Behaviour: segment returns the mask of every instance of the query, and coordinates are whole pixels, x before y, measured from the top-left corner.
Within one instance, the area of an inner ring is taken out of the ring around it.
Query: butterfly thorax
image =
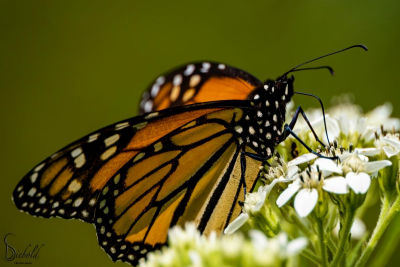
[[[263,86],[256,89],[254,91],[249,97],[251,101],[252,109],[247,110],[246,114],[236,127],[236,131],[243,136],[243,142],[259,154],[266,156],[271,156],[274,150],[274,147],[282,140],[283,130],[283,125],[285,121],[286,110],[286,106],[293,95],[293,78],[282,77],[275,80],[269,80],[265,81]]]

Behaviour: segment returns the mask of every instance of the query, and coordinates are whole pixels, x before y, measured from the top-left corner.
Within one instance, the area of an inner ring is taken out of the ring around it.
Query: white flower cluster
[[[392,106],[389,102],[377,107],[368,113],[364,114],[359,106],[349,103],[345,103],[343,104],[337,105],[329,109],[326,115],[326,120],[328,133],[331,140],[335,140],[342,134],[347,136],[356,135],[367,141],[369,141],[373,139],[375,133],[381,134],[381,128],[389,130],[400,130],[400,119],[390,117],[392,110]],[[317,134],[327,142],[324,130],[323,118],[321,109],[315,109],[306,113]],[[310,134],[308,126],[304,121],[299,120],[299,121],[295,128],[295,133],[305,133]]]
[[[389,160],[369,161],[366,156],[354,152],[352,153],[345,153],[339,156],[338,163],[328,159],[320,158],[313,154],[305,154],[288,163],[289,166],[310,163],[310,160],[317,158],[312,165],[308,167],[298,175],[295,178],[291,184],[281,193],[276,201],[277,206],[281,207],[287,203],[295,195],[294,208],[301,218],[310,214],[317,203],[321,189],[329,193],[340,194],[345,194],[349,193],[349,188],[358,194],[365,194],[369,189],[371,182],[371,175],[383,168],[392,164]]]
[[[248,240],[242,234],[228,235],[218,237],[213,233],[207,237],[199,233],[194,224],[189,223],[183,228],[177,226],[171,229],[169,233],[169,246],[160,251],[149,253],[147,261],[140,261],[140,267],[173,266],[191,266],[195,267],[210,266],[277,266],[288,258],[298,254],[307,246],[307,239],[302,237],[289,241],[286,233],[281,233],[274,238],[269,239],[261,232],[257,230],[250,230]]]

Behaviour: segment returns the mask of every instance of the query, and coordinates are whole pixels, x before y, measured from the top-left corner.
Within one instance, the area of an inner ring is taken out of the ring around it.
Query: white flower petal
[[[392,165],[391,161],[387,160],[379,160],[381,161],[376,161],[368,162],[364,163],[364,166],[365,172],[370,173],[376,172],[383,168],[387,167]]]
[[[379,154],[380,153],[380,149],[378,148],[356,148],[355,151],[356,153],[366,156],[374,156]]]
[[[398,149],[399,151],[400,149],[400,140],[396,139],[393,136],[392,138],[384,136],[381,140],[386,143]]]
[[[364,131],[361,136],[367,141],[368,141],[372,140],[375,136],[376,130],[376,128],[372,128],[368,126],[367,127]]]
[[[300,181],[299,180],[295,180],[293,183],[289,184],[289,186],[281,193],[276,201],[276,203],[279,208],[286,204],[301,187]]]
[[[246,213],[241,213],[240,215],[227,226],[224,231],[224,234],[228,235],[233,233],[239,229],[249,218],[249,215]]]
[[[321,158],[317,158],[319,159],[316,159],[313,165],[318,166],[319,168],[319,170],[328,172],[332,173],[336,173],[341,174],[342,172],[342,170],[333,160]]]
[[[378,106],[371,111],[367,114],[369,121],[378,125],[380,124],[388,118],[389,118],[392,112],[392,105],[389,103],[385,103],[382,105]]]
[[[310,161],[318,157],[317,156],[317,155],[310,153],[306,153],[308,154],[304,154],[292,160],[287,163],[288,167],[296,165],[299,165]]]
[[[327,114],[325,116],[327,129],[329,137],[331,140],[330,141],[334,140],[339,136],[340,132],[340,127],[338,121],[330,116],[331,115]],[[323,141],[327,142],[325,130],[325,127],[322,114],[317,119],[311,122],[311,125],[313,125],[313,128],[319,132],[319,135],[322,135]],[[308,127],[307,130],[309,129]]]
[[[400,119],[396,118],[390,118],[386,119],[383,123],[384,130],[385,129],[391,129],[389,130],[393,129],[398,130],[400,127]]]
[[[294,201],[294,207],[296,211],[300,217],[306,217],[314,208],[318,200],[318,191],[314,188],[310,189],[306,188],[307,189],[301,189],[297,194]]]
[[[267,249],[268,247],[268,239],[265,235],[265,234],[258,230],[253,229],[248,232],[249,236],[254,247],[259,248],[261,249],[259,250]]]
[[[351,233],[351,237],[355,239],[360,239],[365,235],[366,231],[366,227],[362,220],[356,218],[353,223],[350,231]]]
[[[307,247],[308,242],[307,238],[303,237],[299,237],[289,242],[287,246],[287,256],[292,256],[296,255],[300,252],[305,248]]]
[[[385,146],[384,145],[383,150],[388,158],[390,158],[395,155],[399,153],[400,151],[396,148],[392,146]]]
[[[194,250],[190,250],[188,253],[191,263],[190,267],[191,266],[195,267],[199,266],[203,266],[202,260],[201,257],[198,252]]]
[[[282,178],[284,177],[280,177],[276,179],[275,179],[269,184],[264,186],[260,186],[258,190],[259,192],[264,194],[265,196],[262,198],[264,199],[261,204],[261,205],[264,204],[265,200],[269,195],[275,185],[279,182],[288,182],[289,180]]]
[[[287,178],[290,179],[294,177],[298,172],[299,171],[299,167],[295,165],[291,165],[293,166],[289,166],[287,172]]]
[[[258,190],[258,194],[259,198],[255,206],[254,207],[253,211],[256,212],[260,210],[263,205],[268,194],[269,194],[273,187],[276,183],[277,182],[273,183],[273,181],[271,184],[265,187],[259,187]],[[272,187],[271,185],[272,184]]]
[[[371,181],[370,176],[366,173],[363,172],[359,173],[349,172],[346,176],[347,183],[352,190],[356,193],[359,194],[364,194],[368,191]]]
[[[337,194],[345,194],[349,192],[346,179],[343,177],[339,176],[335,176],[324,180],[323,189],[326,191],[331,192]]]
[[[286,233],[287,232],[280,232],[275,238],[278,242],[281,247],[286,247],[286,246],[288,242],[288,237]]]

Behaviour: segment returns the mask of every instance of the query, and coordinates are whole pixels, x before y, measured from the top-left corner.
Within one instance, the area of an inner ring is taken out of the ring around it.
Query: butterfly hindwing
[[[143,94],[140,106],[140,114],[160,110],[171,107],[211,101],[226,100],[245,100],[255,88],[263,85],[263,83],[249,73],[224,64],[211,62],[200,62],[196,63],[191,63],[176,69],[156,79]]]
[[[167,233],[169,228],[174,225],[183,225],[189,221],[193,221],[201,232],[206,234],[212,231],[221,232],[240,212],[239,200],[243,201],[243,186],[240,179],[241,172],[239,158],[240,150],[238,141],[231,126],[243,116],[243,111],[236,108],[230,108],[210,112],[187,122],[146,147],[137,151],[135,157],[121,168],[108,182],[103,189],[98,201],[95,220],[99,243],[114,260],[121,260],[136,264],[138,260],[149,252],[162,246],[167,240]],[[248,166],[246,176],[247,187],[252,189],[259,170],[260,163],[247,159]]]

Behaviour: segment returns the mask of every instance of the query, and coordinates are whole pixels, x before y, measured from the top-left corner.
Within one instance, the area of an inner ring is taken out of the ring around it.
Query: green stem
[[[294,224],[308,237],[310,238],[314,236],[314,234],[308,229],[306,225],[304,225],[303,221],[299,219],[299,218],[294,212],[291,216],[291,220],[292,219]]]
[[[372,259],[371,257],[371,262],[370,266],[387,266],[387,263],[390,259],[393,254],[398,248],[400,241],[400,214],[397,214],[393,220],[388,230],[385,234],[384,240],[378,248]]]
[[[396,200],[395,200],[387,213],[381,212],[376,226],[368,242],[366,247],[358,260],[355,265],[356,267],[365,266],[366,263],[374,250],[389,224],[398,212],[400,207],[400,196],[397,196]],[[384,203],[389,201],[385,197],[384,199]],[[385,208],[383,206],[382,210]]]
[[[320,265],[321,263],[321,259],[316,256],[313,252],[308,249],[304,249],[301,253],[301,255],[308,259],[317,265]]]
[[[345,253],[346,246],[349,240],[349,236],[352,224],[353,224],[354,216],[354,211],[348,208],[345,210],[345,214],[343,222],[341,228],[339,232],[339,242],[336,253],[330,266],[333,267],[339,266],[341,262],[341,260]]]
[[[322,262],[322,266],[326,267],[328,266],[327,249],[325,242],[324,228],[323,225],[322,220],[318,219],[317,221],[318,227],[318,235],[320,250],[321,258]]]
[[[330,234],[327,239],[327,245],[330,250],[333,253],[331,254],[335,254],[337,250],[337,246],[332,238],[332,237]]]

